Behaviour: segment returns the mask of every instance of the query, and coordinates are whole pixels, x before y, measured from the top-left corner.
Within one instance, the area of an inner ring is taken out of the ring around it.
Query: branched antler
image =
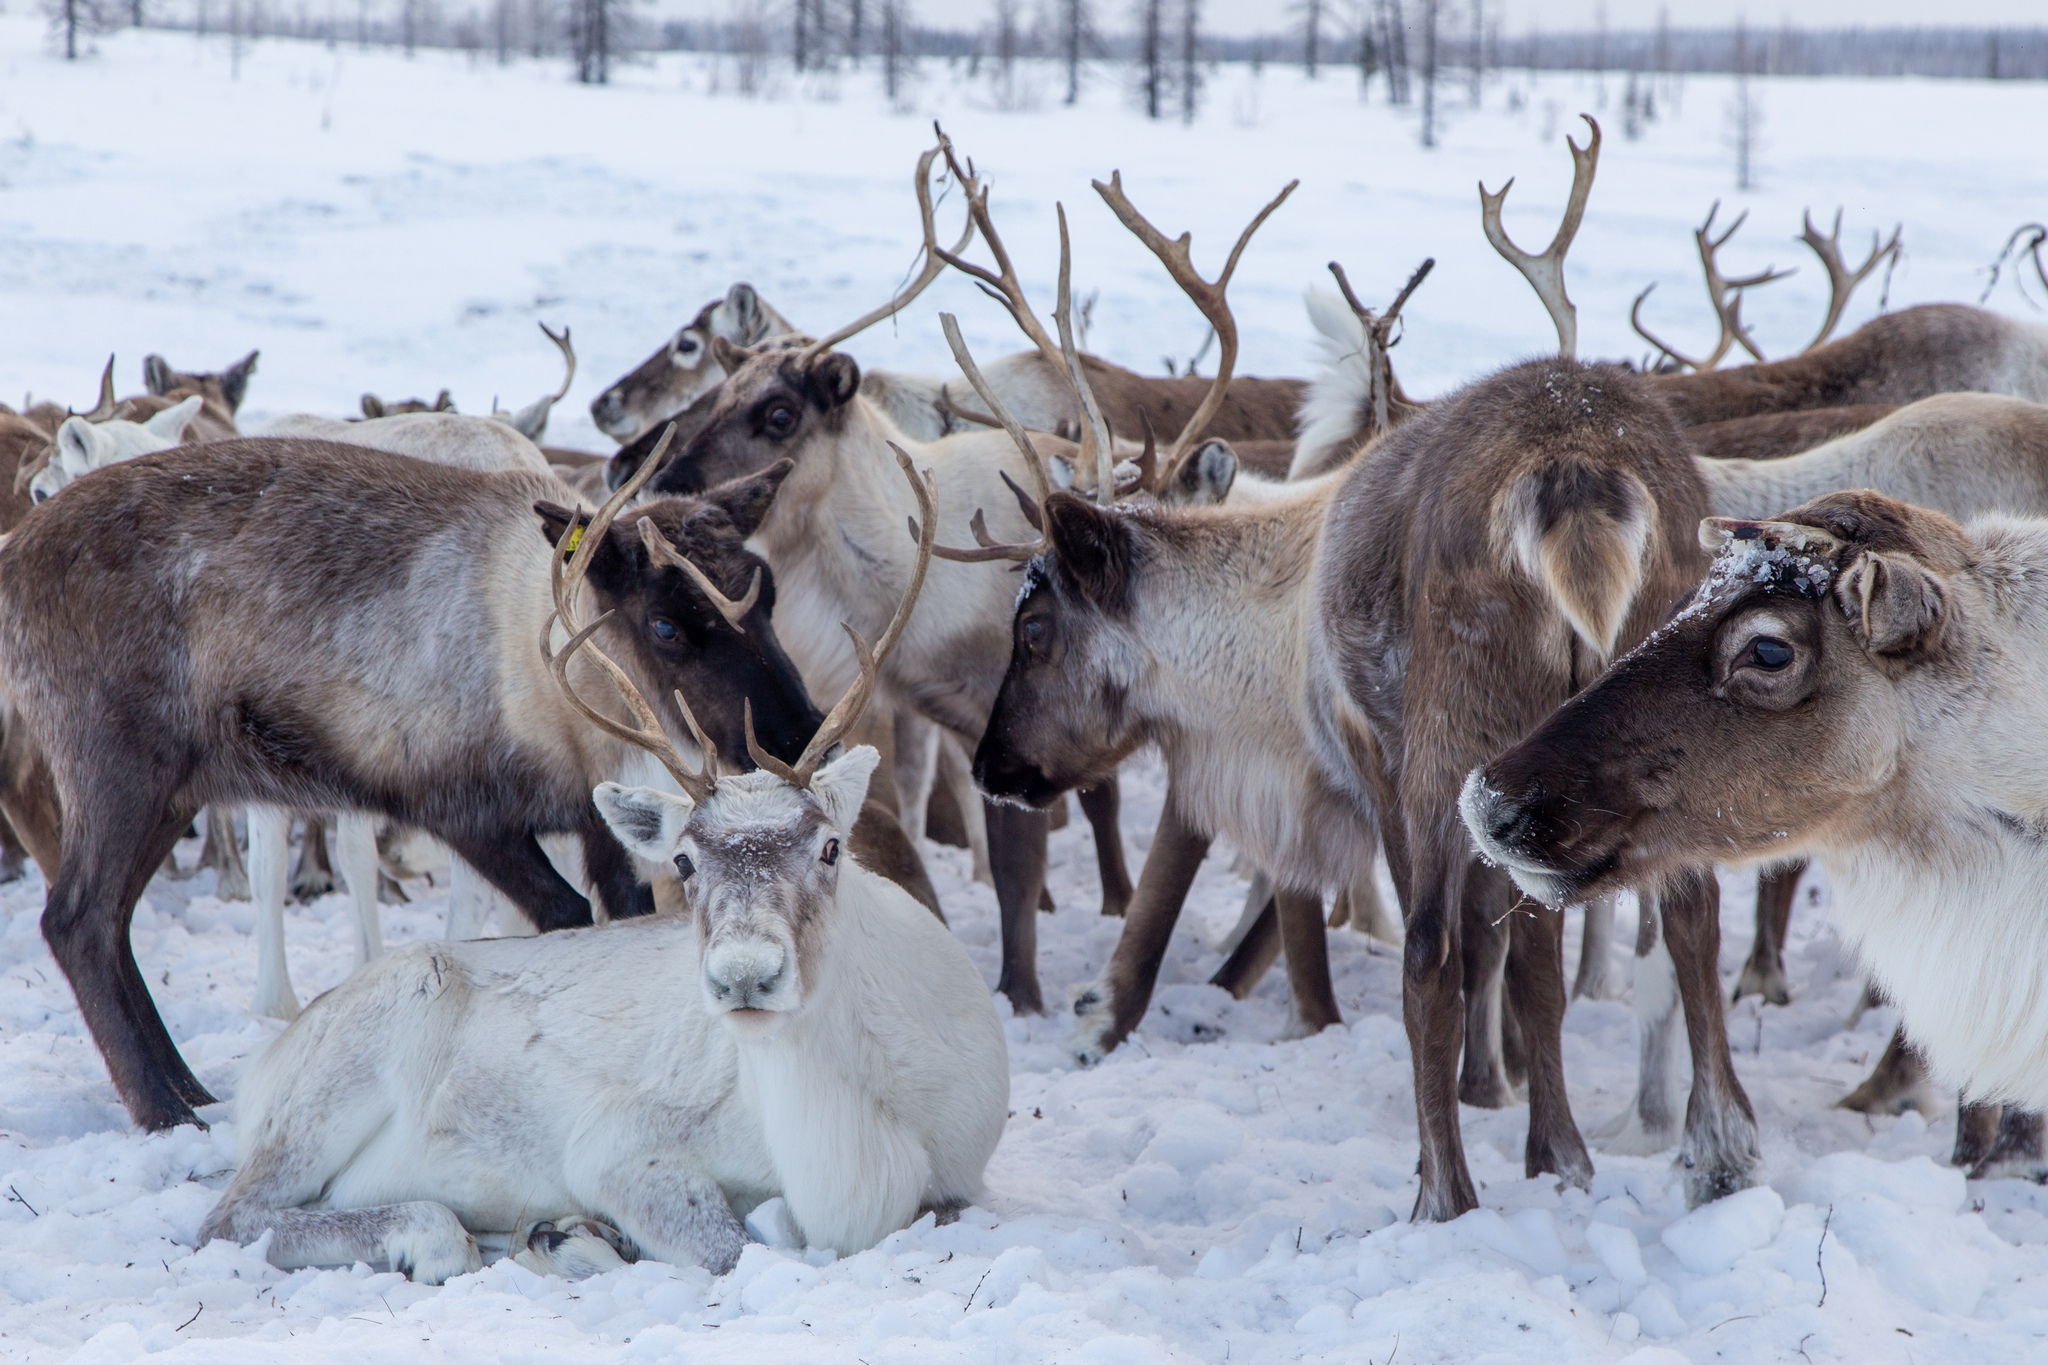
[[[1562,221],[1551,243],[1541,254],[1533,255],[1517,247],[1508,237],[1501,222],[1502,205],[1515,180],[1510,178],[1498,193],[1489,194],[1480,181],[1483,229],[1493,248],[1526,277],[1550,314],[1559,337],[1561,357],[1572,358],[1576,353],[1576,309],[1567,296],[1563,274],[1564,259],[1580,225],[1594,178],[1601,144],[1601,128],[1591,115],[1582,114],[1592,133],[1584,149],[1566,138],[1574,163],[1573,184]]]
[[[1895,259],[1901,247],[1902,226],[1896,226],[1890,241],[1880,245],[1878,234],[1873,230],[1873,248],[1865,262],[1852,272],[1846,266],[1840,253],[1840,238],[1842,211],[1838,208],[1830,234],[1823,238],[1812,224],[1809,209],[1803,216],[1803,230],[1800,238],[1820,259],[1829,276],[1830,304],[1822,327],[1805,349],[1809,352],[1827,340],[1839,323],[1854,290],[1887,258]]]
[[[786,765],[760,747],[754,733],[750,700],[744,706],[744,722],[749,753],[756,765],[799,788],[807,790],[823,757],[855,726],[872,697],[879,678],[879,670],[901,636],[919,596],[933,554],[937,517],[932,473],[917,474],[907,453],[891,443],[900,468],[911,485],[920,511],[914,528],[919,545],[916,564],[892,619],[872,650],[852,625],[841,622],[859,661],[859,674],[827,716],[794,765]]]
[[[1406,301],[1433,269],[1435,258],[1427,258],[1411,275],[1383,316],[1377,316],[1362,304],[1353,290],[1341,264],[1332,260],[1328,265],[1346,302],[1363,325],[1371,415],[1371,435],[1377,436],[1391,428],[1389,405],[1394,386],[1388,350],[1394,342],[1392,335],[1393,328]]]
[[[692,769],[668,737],[658,717],[629,676],[599,648],[590,644],[592,635],[615,614],[608,610],[586,625],[578,620],[579,600],[587,570],[619,511],[637,495],[659,466],[676,429],[672,422],[657,446],[632,477],[603,504],[587,525],[574,516],[550,559],[554,607],[541,629],[540,650],[566,700],[587,720],[606,733],[653,755],[692,799],[700,804],[708,799],[719,775],[716,751],[678,691],[674,699],[705,758],[702,769]],[[588,656],[607,676],[638,721],[637,727],[619,723],[588,704],[575,690],[567,674],[571,660],[588,645]],[[571,637],[560,651],[551,650],[552,630],[558,620]]]
[[[1082,417],[1080,463],[1093,467],[1098,473],[1097,497],[1105,503],[1114,501],[1113,459],[1108,429],[1079,360],[1072,333],[1070,282],[1071,252],[1063,205],[1055,205],[1060,229],[1061,254],[1054,317],[1061,338],[1057,345],[1030,306],[1004,242],[994,224],[988,206],[989,186],[981,185],[969,197],[969,213],[997,265],[993,272],[954,253],[942,253],[947,263],[973,278],[984,293],[1001,303],[1056,375],[1064,375],[1076,398]],[[941,131],[942,146],[956,175],[972,173],[960,170],[951,145]],[[986,386],[976,383],[976,391],[988,402]],[[956,346],[956,357],[965,349]]]
[[[1693,231],[1711,304],[1720,323],[1720,337],[1709,355],[1697,359],[1684,355],[1648,331],[1640,322],[1640,308],[1655,287],[1654,282],[1635,298],[1630,314],[1632,328],[1665,355],[1698,373],[1714,369],[1734,345],[1739,345],[1757,361],[1765,359],[1739,315],[1744,291],[1790,276],[1795,271],[1778,272],[1769,266],[1754,275],[1731,278],[1722,275],[1718,263],[1718,253],[1747,219],[1747,210],[1740,214],[1717,239],[1710,233],[1720,205],[1716,199],[1703,225]]]
[[[934,545],[933,554],[953,562],[976,563],[1002,560],[1027,561],[1046,547],[1041,510],[1052,489],[1045,463],[1026,432],[982,374],[963,340],[954,314],[940,314],[941,328],[964,375],[1023,456],[1034,486],[1030,495],[1003,476],[1016,496],[1027,519],[1042,535],[1034,542],[1003,543],[995,541],[987,532],[983,512],[977,509],[969,525],[980,548],[974,550]]]
[[[99,389],[98,402],[93,410],[84,414],[70,413],[67,406],[67,415],[83,416],[87,422],[98,423],[108,420],[116,415],[117,408],[113,377],[115,357],[111,353],[102,374]]]
[[[942,153],[966,197],[971,210],[976,201],[978,184],[970,166],[963,171],[955,161],[943,132],[938,132],[939,144],[920,155],[913,179],[921,217],[923,264],[917,276],[886,304],[810,344],[801,352],[798,362],[806,366],[819,354],[899,312],[917,298],[970,243],[976,228],[976,218],[971,211],[958,242],[950,254],[938,246],[935,216],[935,204],[930,183],[930,169]]]
[[[577,362],[571,341],[571,330],[566,323],[559,335],[549,329],[545,322],[539,322],[540,329],[559,349],[565,359],[565,375],[561,384],[548,401],[550,405],[563,399],[569,391],[576,372]]]
[[[1205,430],[1226,397],[1238,350],[1238,333],[1225,296],[1229,281],[1252,235],[1298,186],[1299,180],[1290,181],[1243,229],[1215,281],[1204,280],[1191,264],[1191,232],[1170,240],[1137,210],[1121,187],[1120,171],[1113,171],[1109,184],[1094,180],[1092,185],[1124,225],[1162,262],[1169,274],[1214,328],[1219,346],[1218,364],[1210,388],[1164,457],[1157,461],[1155,479],[1149,486],[1156,491],[1170,487],[1198,445]]]
[[[1988,300],[2000,278],[2007,261],[2031,257],[2043,289],[2048,291],[2048,265],[2044,265],[2042,251],[2044,244],[2048,244],[2048,227],[2040,223],[2028,223],[2013,232],[1999,255],[1989,268],[1987,284],[1979,300],[1980,305]],[[2022,275],[2016,268],[2015,285],[2032,306],[2039,307],[2026,293]]]

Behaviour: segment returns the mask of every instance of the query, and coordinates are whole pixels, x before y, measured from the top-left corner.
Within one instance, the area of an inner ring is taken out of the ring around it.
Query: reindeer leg
[[[899,800],[899,821],[905,834],[914,846],[927,836],[928,819],[937,795],[936,772],[940,734],[939,728],[906,706],[893,711],[894,739],[894,778]],[[957,813],[957,802],[951,802],[951,809]]]
[[[1983,1161],[1996,1142],[2002,1117],[2003,1106],[1996,1103],[1969,1102],[1959,1097],[1956,1138],[1951,1158],[1951,1165],[1969,1170]]]
[[[1265,875],[1261,873],[1254,878],[1251,891],[1258,894],[1258,907],[1254,908],[1249,894],[1245,914],[1241,920],[1239,941],[1208,983],[1227,991],[1236,999],[1246,999],[1280,955],[1282,947],[1278,908]]]
[[[451,849],[487,881],[506,895],[540,931],[593,925],[591,903],[561,876],[530,832],[506,838],[501,830],[479,834],[468,831],[434,831]],[[592,806],[592,820],[598,819]]]
[[[651,1161],[646,1150],[637,1146],[612,1158],[590,1162],[587,1173],[572,1171],[569,1194],[625,1237],[626,1245],[613,1247],[616,1252],[635,1251],[642,1257],[677,1264],[696,1264],[719,1276],[732,1270],[749,1238],[717,1183],[703,1174],[663,1161]],[[598,1250],[587,1245],[579,1249],[587,1257]]]
[[[1572,999],[1608,1000],[1618,998],[1620,992],[1613,963],[1613,942],[1616,914],[1616,897],[1607,896],[1588,903],[1583,907],[1584,929],[1580,959],[1571,993]]]
[[[1044,890],[1048,821],[1044,813],[988,802],[985,806],[991,864],[1000,909],[1003,953],[998,991],[1009,998],[1015,1015],[1040,1014],[1045,1010],[1036,972],[1036,926],[1034,917]]]
[[[272,806],[253,806],[248,809],[249,854],[248,865],[255,916],[258,971],[253,1010],[258,1014],[290,1022],[298,1016],[300,1007],[289,978],[283,934],[284,907],[287,890],[291,813]]]
[[[1211,841],[1184,824],[1178,816],[1171,787],[1116,947],[1101,980],[1075,999],[1076,1033],[1068,1048],[1084,1066],[1099,1060],[1122,1042],[1143,1018],[1186,895]]]
[[[1370,868],[1354,879],[1348,891],[1351,908],[1351,927],[1373,939],[1391,946],[1399,947],[1403,940],[1399,916],[1390,912],[1380,895],[1374,872]]]
[[[1458,1103],[1458,1061],[1464,1038],[1462,927],[1462,892],[1470,856],[1465,846],[1437,847],[1452,841],[1427,839],[1414,851],[1411,869],[1402,820],[1394,817],[1382,827],[1389,863],[1405,887],[1406,935],[1403,954],[1403,1019],[1411,1046],[1420,1144],[1420,1189],[1411,1217],[1414,1221],[1449,1221],[1477,1207],[1476,1193],[1463,1152]]]
[[[1516,1098],[1507,1082],[1503,1043],[1503,975],[1510,943],[1506,912],[1518,897],[1505,892],[1496,882],[1478,876],[1485,868],[1475,860],[1464,873],[1462,950],[1461,958],[1464,1017],[1463,1053],[1459,1084],[1459,1101],[1480,1108],[1499,1109],[1511,1106]]]
[[[1115,774],[1096,786],[1080,789],[1077,794],[1080,805],[1090,824],[1095,844],[1102,895],[1101,914],[1122,917],[1132,896],[1132,886],[1125,858],[1120,827],[1120,785]]]
[[[2044,1120],[2041,1112],[2023,1110],[2013,1104],[2003,1107],[1992,1148],[1969,1171],[1970,1179],[2019,1178],[2039,1184],[2048,1178],[2048,1150],[2044,1150]]]
[[[1686,1019],[1694,1077],[1679,1158],[1685,1168],[1688,1207],[1694,1207],[1753,1185],[1761,1162],[1754,1114],[1734,1069],[1726,1031],[1722,989],[1718,975],[1719,927],[1718,883],[1710,869],[1682,873],[1660,899],[1660,909]]]
[[[1274,895],[1290,986],[1290,1025],[1286,1036],[1312,1036],[1333,1025],[1342,1025],[1342,1016],[1334,997],[1328,962],[1328,932],[1324,920],[1322,898],[1318,894],[1281,890]]]
[[[29,855],[10,821],[0,817],[0,883],[12,882],[24,875],[29,861]]]
[[[1547,1172],[1561,1176],[1561,1183],[1588,1190],[1594,1167],[1570,1109],[1562,1060],[1561,1037],[1567,1002],[1563,974],[1563,912],[1521,898],[1509,878],[1498,869],[1481,868],[1485,881],[1502,883],[1488,899],[1506,899],[1514,907],[1509,916],[1511,943],[1505,978],[1511,1013],[1520,1026],[1528,1064],[1529,1127],[1525,1153],[1525,1174],[1531,1177]]]
[[[990,842],[991,824],[986,806],[973,785],[970,759],[957,737],[949,731],[941,731],[936,763],[936,790],[945,792],[954,803],[963,835],[972,856],[972,880],[987,885],[995,885]]]
[[[1885,1051],[1869,1076],[1836,1106],[1841,1108],[1872,1114],[1898,1114],[1915,1108],[1924,1114],[1933,1112],[1938,1105],[1928,1078],[1924,1060],[1908,1040],[1901,1025],[1897,1027]]]
[[[330,860],[326,835],[326,816],[318,813],[309,813],[304,816],[305,834],[298,863],[291,880],[291,896],[302,904],[307,904],[337,889],[335,870]]]
[[[356,912],[355,965],[358,969],[383,953],[378,894],[380,866],[376,844],[376,817],[358,812],[343,812],[337,818],[336,861],[341,880],[352,898]],[[309,823],[309,828],[325,824],[317,817]]]
[[[0,727],[0,810],[10,831],[36,862],[47,883],[54,884],[61,862],[60,834],[61,818],[53,776],[42,750],[29,737],[20,722]]]
[[[104,786],[123,790],[86,791],[64,814],[62,862],[40,922],[46,942],[73,989],[83,1018],[135,1123],[152,1131],[197,1121],[192,1106],[215,1102],[182,1060],[166,1031],[133,955],[129,932],[134,909],[150,878],[195,813],[193,806],[173,807],[168,795],[183,779],[157,793],[107,781]],[[118,752],[119,736],[108,736]]]
[[[1637,1095],[1632,1106],[1595,1131],[1595,1136],[1607,1139],[1604,1150],[1615,1155],[1649,1155],[1670,1149],[1678,1140],[1680,1111],[1676,1054],[1681,1035],[1681,1007],[1674,966],[1664,939],[1663,924],[1654,895],[1639,892],[1641,911],[1634,972],[1634,1002],[1638,1025],[1639,1075]]]
[[[199,865],[217,869],[216,897],[223,900],[247,900],[251,893],[236,832],[234,808],[210,805],[207,809],[206,834]]]
[[[1791,999],[1783,961],[1783,947],[1798,886],[1808,863],[1802,859],[1772,869],[1759,875],[1756,914],[1756,933],[1751,952],[1730,998],[1735,1002],[1752,993],[1761,994],[1766,1002],[1781,1006],[1789,1004]]]
[[[652,888],[640,882],[630,856],[604,823],[593,805],[588,812],[588,822],[580,832],[580,839],[568,839],[566,852],[580,847],[583,878],[596,893],[591,905],[593,917],[601,906],[606,913],[606,921],[651,915],[655,909]],[[559,870],[559,862],[551,857],[550,866]]]

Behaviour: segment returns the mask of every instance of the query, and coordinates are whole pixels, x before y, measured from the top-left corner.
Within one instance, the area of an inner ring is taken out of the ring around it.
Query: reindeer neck
[[[1304,889],[1322,889],[1347,882],[1374,845],[1355,828],[1357,807],[1332,789],[1313,758],[1306,706],[1315,561],[1333,481],[1308,487],[1295,497],[1245,510],[1223,509],[1177,517],[1171,551],[1147,565],[1134,614],[1146,656],[1131,698],[1166,758],[1183,812],[1198,828],[1230,838],[1262,865]]]

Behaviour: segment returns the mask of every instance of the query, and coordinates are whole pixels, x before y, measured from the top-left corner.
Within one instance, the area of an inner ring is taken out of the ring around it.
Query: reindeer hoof
[[[422,1284],[438,1285],[453,1277],[482,1269],[482,1259],[474,1238],[460,1223],[452,1211],[438,1204],[424,1203],[413,1206],[412,1226],[387,1234],[383,1246],[391,1268]]]
[[[537,1222],[513,1238],[514,1262],[535,1273],[577,1280],[621,1268],[637,1259],[625,1238],[613,1227],[594,1218],[578,1215],[561,1220]]]
[[[1731,1002],[1739,1002],[1745,995],[1758,994],[1769,1004],[1780,1006],[1790,1005],[1791,999],[1789,985],[1782,968],[1760,969],[1752,962],[1744,967],[1733,992]]]
[[[1098,984],[1080,989],[1073,1000],[1073,1011],[1076,1017],[1076,1031],[1068,1044],[1068,1051],[1079,1066],[1086,1068],[1099,1063],[1121,1038],[1112,1040],[1109,1036],[1115,1027],[1107,986]]]

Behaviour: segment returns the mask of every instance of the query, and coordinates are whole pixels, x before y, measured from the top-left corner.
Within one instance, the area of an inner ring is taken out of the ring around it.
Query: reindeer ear
[[[143,424],[150,434],[173,444],[182,441],[186,430],[202,409],[204,400],[202,395],[192,394],[177,404],[154,415]]]
[[[1948,618],[1945,587],[1940,579],[1909,556],[1871,551],[1858,556],[1837,578],[1833,590],[1846,618],[1873,654],[1906,661],[1939,648]]]
[[[151,354],[146,356],[143,365],[145,386],[151,395],[164,396],[177,386],[175,373],[170,365],[161,355]]]
[[[744,345],[753,345],[763,340],[767,332],[768,324],[756,292],[750,284],[741,281],[731,286],[725,299],[725,305],[729,318],[730,337]]]
[[[852,357],[836,352],[826,352],[813,359],[808,370],[808,386],[812,400],[821,409],[828,410],[842,406],[853,398],[859,389],[861,374],[858,364]]]
[[[256,371],[259,352],[254,349],[219,375],[224,398],[231,413],[237,412],[246,394],[248,380]]]
[[[1220,438],[1213,438],[1204,442],[1182,467],[1177,480],[1177,503],[1189,506],[1204,506],[1220,504],[1226,499],[1239,470],[1238,460],[1228,442]]]
[[[92,424],[81,417],[70,417],[59,427],[56,440],[58,465],[68,479],[75,479],[94,469],[100,448],[99,433]]]
[[[755,353],[746,348],[736,345],[721,335],[714,334],[709,342],[713,359],[726,374],[732,375]]]
[[[720,484],[699,495],[704,501],[723,508],[743,538],[753,536],[768,514],[778,490],[796,464],[786,457],[755,473]]]
[[[813,777],[810,788],[829,822],[843,834],[850,834],[865,801],[870,779],[879,762],[879,753],[873,746],[860,745],[847,750],[837,760],[822,768]]]
[[[665,864],[675,857],[694,804],[688,796],[646,787],[630,787],[608,781],[593,789],[592,799],[611,832],[626,849],[649,862]]]
[[[635,570],[644,554],[637,535],[627,535],[615,525],[607,530],[603,543],[594,554],[589,564],[588,579],[599,588],[610,591],[618,589],[622,574]],[[563,539],[573,519],[581,527],[587,528],[591,519],[588,513],[577,512],[548,501],[535,501],[533,507],[541,523],[541,531],[549,545],[558,547],[563,552],[572,552],[581,539],[578,535],[565,545]]]
[[[361,397],[360,404],[364,418],[373,420],[384,416],[384,406],[380,398],[374,394],[365,392]]]
[[[1109,611],[1122,607],[1132,567],[1132,543],[1123,519],[1071,493],[1054,492],[1045,505],[1046,529],[1061,567],[1096,605]]]

